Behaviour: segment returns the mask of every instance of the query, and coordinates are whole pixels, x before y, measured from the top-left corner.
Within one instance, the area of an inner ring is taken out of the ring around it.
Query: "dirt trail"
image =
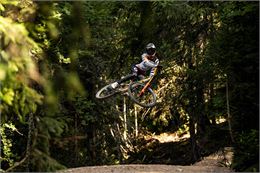
[[[167,165],[138,165],[132,164],[134,165],[122,165],[102,166],[81,167],[79,168],[69,169],[65,171],[61,171],[64,173],[167,173],[186,172],[201,172],[199,173],[206,172],[230,172],[232,171],[227,168],[223,167],[211,166],[187,166]]]
[[[223,157],[220,157],[220,153],[216,153],[205,158],[201,161],[196,163],[196,164],[189,166],[170,165],[156,164],[145,164],[147,165],[141,164],[117,165],[105,166],[96,166],[84,167],[74,168],[62,171],[59,172],[63,173],[170,173],[183,172],[185,173],[196,172],[200,173],[205,172],[232,172],[232,170],[227,167],[220,166],[222,162],[223,164]],[[224,160],[228,161],[230,159],[228,158]]]

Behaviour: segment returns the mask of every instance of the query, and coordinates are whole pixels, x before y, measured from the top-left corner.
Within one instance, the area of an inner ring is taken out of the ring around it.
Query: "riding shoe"
[[[118,86],[119,85],[118,82],[115,82],[110,85],[111,89],[116,89]]]

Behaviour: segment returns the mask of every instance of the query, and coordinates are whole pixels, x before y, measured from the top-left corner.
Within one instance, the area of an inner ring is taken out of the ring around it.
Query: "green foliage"
[[[33,166],[31,169],[35,170],[37,172],[41,172],[45,171],[49,172],[53,172],[57,170],[61,170],[66,169],[66,167],[58,162],[47,154],[46,153],[39,150],[34,150],[32,153],[32,157],[34,157],[36,158],[32,160],[31,163]]]
[[[226,7],[224,8],[220,18],[223,20],[223,25],[220,29],[214,40],[210,45],[210,56],[215,57],[214,58],[222,72],[226,73],[227,79],[231,88],[231,102],[233,109],[235,128],[241,129],[250,128],[254,124],[254,128],[258,128],[258,125],[253,122],[256,117],[258,108],[254,106],[258,101],[257,100],[258,91],[255,89],[258,88],[258,84],[256,83],[258,74],[258,46],[257,40],[251,38],[256,38],[258,34],[258,24],[249,22],[248,19],[254,20],[258,19],[256,12],[258,11],[255,3],[251,3],[233,3],[221,4]],[[224,12],[233,9],[232,15],[228,15]],[[247,120],[248,124],[244,124],[245,116],[247,116],[250,115]],[[243,102],[251,103],[251,105],[244,105]],[[243,124],[245,125],[243,128],[237,127]]]
[[[88,126],[94,123],[96,123],[98,122],[98,118],[97,116],[92,114],[94,108],[96,104],[86,98],[82,97],[77,97],[74,102],[75,102],[75,104],[76,114],[82,119],[80,123],[84,126]]]
[[[7,138],[9,137],[5,134],[8,134],[8,129],[12,133],[18,130],[16,128],[12,123],[6,123],[2,124],[1,122],[0,132],[1,140],[1,150],[2,156],[1,154],[0,160],[1,162],[5,161],[8,162],[9,165],[12,166],[14,162],[14,155],[12,151],[12,143],[13,143],[11,138]]]
[[[259,147],[256,143],[258,140],[257,134],[259,125],[257,121],[258,117],[259,105],[258,97],[259,93],[257,89],[259,86],[258,82],[259,62],[258,42],[257,39],[252,39],[258,37],[259,26],[258,25],[259,18],[257,14],[259,10],[258,3],[252,2],[248,3],[240,2],[236,2],[221,3],[219,16],[222,22],[220,27],[209,47],[209,54],[216,62],[220,72],[225,73],[225,77],[228,82],[230,90],[230,96],[231,112],[232,118],[231,122],[235,137],[235,146],[236,144],[234,159],[234,168],[239,171],[245,171],[248,167],[252,166],[252,169],[248,169],[247,171],[256,171],[260,168],[254,164],[259,161],[257,161],[258,156],[257,151]],[[245,144],[245,141],[249,141],[250,146]]]
[[[17,159],[21,159],[21,155],[15,152],[15,148],[11,148],[16,141],[13,138],[15,131],[19,131],[15,127],[23,126],[24,125],[29,113],[36,111],[37,105],[42,104],[43,95],[33,87],[33,83],[43,84],[44,79],[42,77],[39,73],[37,66],[37,62],[40,58],[42,52],[39,46],[30,38],[27,30],[23,23],[14,22],[12,10],[18,8],[22,8],[26,9],[23,3],[19,3],[19,1],[1,1],[1,14],[5,14],[0,16],[0,45],[1,49],[0,56],[0,81],[1,85],[0,90],[0,97],[1,103],[0,107],[1,119],[1,136],[3,147],[0,152],[3,152],[3,159],[5,160],[3,168],[6,168],[6,165],[12,166]],[[25,20],[25,12],[20,12],[22,13],[16,16],[19,21]],[[7,134],[5,129],[9,129]]]
[[[239,171],[254,172],[258,172],[259,170],[259,131],[255,130],[252,130],[248,132],[244,132],[238,135],[237,142],[236,151],[235,149],[234,163],[232,166],[235,170]]]
[[[42,79],[38,72],[35,62],[35,57],[32,57],[34,53],[40,52],[40,50],[36,43],[29,37],[28,38],[28,33],[23,24],[18,24],[7,18],[4,18],[0,16],[1,20],[0,25],[0,33],[2,42],[1,61],[0,67],[1,66],[5,68],[1,68],[1,83],[2,85],[0,93],[1,100],[3,101],[0,108],[3,115],[2,118],[2,122],[8,118],[5,116],[11,113],[11,107],[18,108],[20,104],[23,105],[27,104],[29,105],[28,109],[32,105],[41,103],[42,99],[42,95],[30,86],[29,87],[30,79],[41,83]],[[20,120],[24,119],[26,112],[24,112],[21,114],[19,113]],[[30,51],[33,54],[29,54]]]
[[[49,140],[54,136],[60,136],[67,127],[67,122],[62,119],[56,119],[52,114],[50,117],[51,106],[56,105],[58,100],[56,93],[52,90],[57,89],[51,80],[55,81],[55,76],[51,75],[55,63],[47,62],[49,58],[44,58],[48,49],[53,49],[53,40],[59,36],[59,32],[55,25],[61,21],[61,15],[62,11],[57,7],[57,3],[51,3],[53,9],[48,17],[43,8],[36,8],[42,10],[41,14],[35,15],[36,4],[29,0],[25,2],[12,1],[14,3],[1,1],[1,10],[3,11],[0,22],[1,56],[0,67],[1,65],[0,76],[1,84],[0,93],[1,105],[0,107],[2,123],[8,122],[17,124],[22,130],[26,130],[25,126],[29,113],[37,113],[40,115],[36,119],[40,122],[35,130],[42,137],[32,136],[38,138],[28,142],[36,148],[35,151],[39,149],[45,152],[45,158],[48,158],[50,154],[49,149]],[[83,89],[76,74],[67,72],[65,74],[68,80],[62,80],[65,85],[64,91],[68,94],[67,97],[72,98],[78,91],[82,93]],[[4,157],[10,163],[3,165],[3,169],[10,167],[14,163],[14,159],[10,160],[12,155],[17,155],[16,159],[17,161],[24,157],[24,151],[10,148],[12,137],[12,131],[5,136],[4,145],[4,153],[8,155]],[[37,165],[31,165],[32,169],[44,171],[48,170],[53,171],[59,168],[65,168],[60,166],[55,166],[59,162],[53,162],[53,159],[44,159],[39,162],[35,161],[42,155],[36,152],[33,159],[29,160]],[[66,64],[72,62],[68,57],[63,55],[59,51],[54,53],[59,61],[60,64]],[[41,111],[38,106],[43,103],[45,105],[40,108],[48,106],[50,109]],[[36,140],[36,144],[31,142]],[[26,146],[27,143],[22,144]],[[43,5],[42,7],[47,7]]]
[[[138,117],[146,114],[145,120],[139,125],[139,129],[157,133],[164,132],[190,133],[196,145],[196,140],[205,137],[206,129],[210,129],[218,117],[226,117],[227,104],[226,106],[227,93],[224,87],[228,84],[232,130],[236,140],[234,145],[242,147],[235,149],[234,168],[238,170],[244,170],[255,163],[257,156],[256,148],[244,141],[249,141],[257,147],[258,92],[258,39],[258,2],[181,2],[175,1],[123,2],[34,2],[30,0],[23,1],[1,1],[0,6],[1,13],[0,18],[0,78],[1,120],[5,125],[5,130],[1,126],[1,134],[4,145],[4,158],[9,164],[4,165],[3,169],[7,169],[16,161],[21,160],[25,152],[20,148],[12,148],[19,140],[23,146],[30,142],[30,171],[53,171],[67,167],[90,165],[123,163],[127,156],[127,152],[132,150],[134,121],[134,116],[127,117],[128,129],[124,128],[122,97],[112,98],[106,102],[95,100],[95,94],[98,89],[112,80],[117,79],[129,72],[132,64],[140,61],[140,57],[146,42],[154,42],[157,46],[161,62],[164,66],[156,88],[159,104],[147,112],[143,109],[138,109]],[[6,130],[13,126],[27,134],[28,130],[27,122],[28,116],[33,111],[33,122],[35,123],[32,134],[32,141],[23,140],[21,136],[16,139],[14,135],[15,128],[6,133]],[[131,105],[126,108],[131,113],[135,111]],[[189,158],[195,158],[196,151],[192,151]],[[128,133],[127,140],[122,134],[125,129]],[[24,171],[25,162],[18,170]],[[221,137],[220,132],[216,129],[216,136]]]

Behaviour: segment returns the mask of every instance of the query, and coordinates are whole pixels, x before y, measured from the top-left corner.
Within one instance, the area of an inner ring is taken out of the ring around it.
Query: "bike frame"
[[[158,68],[157,66],[154,72],[154,74],[145,85],[142,89],[138,95],[140,97],[144,94],[147,89],[148,88],[152,85],[151,84],[157,73]]]

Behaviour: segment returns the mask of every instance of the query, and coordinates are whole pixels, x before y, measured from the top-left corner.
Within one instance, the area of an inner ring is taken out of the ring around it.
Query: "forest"
[[[259,1],[62,1],[0,0],[0,105],[1,125],[0,129],[1,141],[0,172],[52,172],[65,169],[85,166],[131,164],[139,163],[146,164],[155,163],[175,165],[191,165],[208,155],[230,146],[233,150],[232,164],[225,165],[238,172],[259,172]],[[119,95],[103,100],[96,99],[95,95],[98,90],[109,83],[130,73],[131,65],[139,62],[146,45],[151,42],[155,44],[162,69],[152,87],[157,96],[157,105],[151,108],[144,108],[135,104],[127,97]],[[156,141],[148,143],[147,136],[158,135],[164,133],[189,136],[178,141],[164,144]]]

